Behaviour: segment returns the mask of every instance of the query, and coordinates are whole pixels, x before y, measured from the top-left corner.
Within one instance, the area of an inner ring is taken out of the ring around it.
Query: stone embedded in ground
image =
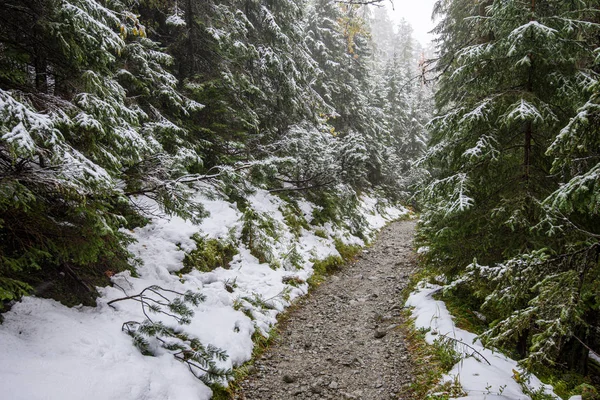
[[[246,369],[248,374],[251,375],[255,374],[259,371],[258,370],[254,365],[249,365]]]
[[[292,393],[294,396],[298,396],[302,394],[303,392],[304,394],[304,392],[303,388],[297,388],[292,391]]]
[[[376,330],[374,334],[374,337],[377,339],[383,338],[388,333],[384,330]]]
[[[293,383],[297,381],[297,378],[291,375],[285,374],[284,374],[282,378],[283,382],[288,383]]]
[[[314,385],[310,387],[311,392],[315,393],[316,394],[321,394],[323,390],[320,385]]]

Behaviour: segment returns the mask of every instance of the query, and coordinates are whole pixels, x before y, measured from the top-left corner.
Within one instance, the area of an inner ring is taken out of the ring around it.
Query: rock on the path
[[[252,375],[257,373],[258,371],[258,369],[253,365],[249,365],[246,370],[248,374],[248,375]]]
[[[323,391],[322,387],[320,385],[316,384],[310,387],[311,392],[315,393],[316,394],[321,394]]]
[[[384,330],[375,330],[374,337],[377,339],[383,338],[388,333]]]

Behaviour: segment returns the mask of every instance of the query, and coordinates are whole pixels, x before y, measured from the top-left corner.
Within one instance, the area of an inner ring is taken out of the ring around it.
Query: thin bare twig
[[[600,358],[600,354],[599,354],[592,349],[580,339],[577,336],[573,335],[572,337],[576,339],[579,342],[590,352],[596,357]]]
[[[271,193],[281,192],[288,191],[300,191],[318,188],[322,187],[327,186],[335,182],[335,180],[331,180],[329,181],[321,184],[317,184],[309,186],[303,187],[296,187],[284,188],[272,189],[268,191]]]
[[[346,4],[351,5],[374,5],[379,7],[383,6],[380,4],[382,3],[386,0],[337,0],[336,3]],[[390,0],[390,3],[392,7],[392,9],[394,9],[394,5],[392,0]]]
[[[440,336],[465,346],[469,348],[475,353],[481,357],[482,359],[488,363],[488,365],[491,365],[491,363],[477,350],[472,346],[462,341],[451,337],[444,334],[439,334],[439,336]]]

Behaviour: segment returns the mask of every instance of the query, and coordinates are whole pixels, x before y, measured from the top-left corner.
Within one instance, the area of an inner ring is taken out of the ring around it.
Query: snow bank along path
[[[243,390],[237,394],[237,399],[256,400],[311,399],[363,399],[367,400],[402,399],[402,389],[412,380],[410,362],[403,338],[399,328],[401,307],[399,303],[401,291],[405,288],[414,265],[411,249],[414,221],[402,221],[390,225],[381,231],[372,247],[362,253],[356,261],[346,266],[311,293],[300,306],[292,311],[282,329],[278,342],[269,348],[262,358],[255,363],[256,372],[242,383]]]
[[[83,307],[67,308],[52,300],[29,297],[25,298],[4,315],[5,321],[0,327],[0,386],[3,398],[13,400],[77,400],[82,399],[167,400],[205,400],[211,398],[212,391],[189,372],[186,366],[164,351],[155,357],[144,356],[133,346],[131,338],[121,331],[123,322],[144,320],[138,303],[131,301],[114,302],[115,309],[107,305],[110,300],[139,293],[151,284],[180,292],[188,290],[201,291],[207,300],[194,308],[195,315],[186,331],[207,343],[224,349],[230,357],[219,365],[226,368],[243,363],[250,358],[253,346],[251,336],[257,330],[266,334],[280,312],[295,298],[307,293],[307,284],[290,286],[286,277],[293,276],[304,282],[312,273],[312,260],[338,254],[334,245],[334,237],[348,244],[364,244],[362,240],[350,234],[346,228],[329,224],[302,230],[297,237],[285,223],[282,209],[285,205],[281,199],[259,190],[249,198],[250,207],[259,215],[271,217],[277,236],[266,241],[265,245],[275,258],[284,261],[281,268],[273,269],[257,260],[241,242],[242,214],[235,206],[222,200],[198,199],[211,214],[199,226],[175,217],[153,217],[152,222],[132,233],[137,240],[129,250],[144,263],[138,269],[139,277],[135,278],[124,272],[113,277],[115,286],[102,288],[97,308]],[[195,248],[195,243],[190,237],[197,232],[208,237],[234,241],[239,251],[227,269],[219,268],[206,274],[196,271],[181,276],[175,272],[181,269],[185,252]],[[360,212],[368,223],[364,233],[368,235],[404,213],[404,209],[391,207],[370,197],[362,196]],[[293,244],[300,256],[300,268],[287,268],[285,261]],[[246,301],[244,297],[262,299],[270,305],[266,309]],[[298,206],[307,217],[316,206],[302,201]],[[226,283],[236,288],[231,292],[227,290]],[[152,205],[148,199],[138,199],[148,205]]]
[[[456,344],[456,350],[462,353],[463,359],[458,363],[443,377],[443,381],[458,381],[467,395],[460,399],[469,400],[491,400],[495,399],[514,400],[525,400],[531,398],[524,393],[520,384],[514,378],[515,370],[520,377],[527,376],[515,361],[498,352],[485,348],[475,334],[456,327],[451,316],[443,302],[433,299],[433,295],[443,288],[439,286],[421,282],[416,290],[410,295],[405,305],[413,307],[412,313],[415,318],[415,328],[421,328],[430,329],[426,336],[426,341],[432,343],[443,334],[471,346]],[[531,375],[527,384],[534,391],[542,388],[546,393],[559,399],[553,392],[551,387],[543,384],[536,376]],[[490,364],[483,360],[479,355],[483,356]]]

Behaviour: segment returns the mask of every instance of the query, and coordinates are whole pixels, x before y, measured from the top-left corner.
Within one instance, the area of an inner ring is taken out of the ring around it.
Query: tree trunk
[[[34,61],[35,75],[35,82],[36,90],[41,93],[48,93],[47,64],[47,60],[44,54],[41,54],[41,52],[36,52]]]
[[[522,359],[526,357],[529,349],[528,343],[529,333],[529,329],[525,329],[519,336],[516,347],[517,353],[518,353],[520,358]]]
[[[525,125],[524,146],[524,157],[523,161],[524,171],[524,180],[526,183],[529,182],[530,174],[531,158],[532,136],[532,125],[531,121],[527,121]]]
[[[587,372],[587,364],[589,352],[578,340],[571,338],[564,346],[561,352],[560,357],[562,363],[566,364],[569,370],[573,370],[585,376]]]

